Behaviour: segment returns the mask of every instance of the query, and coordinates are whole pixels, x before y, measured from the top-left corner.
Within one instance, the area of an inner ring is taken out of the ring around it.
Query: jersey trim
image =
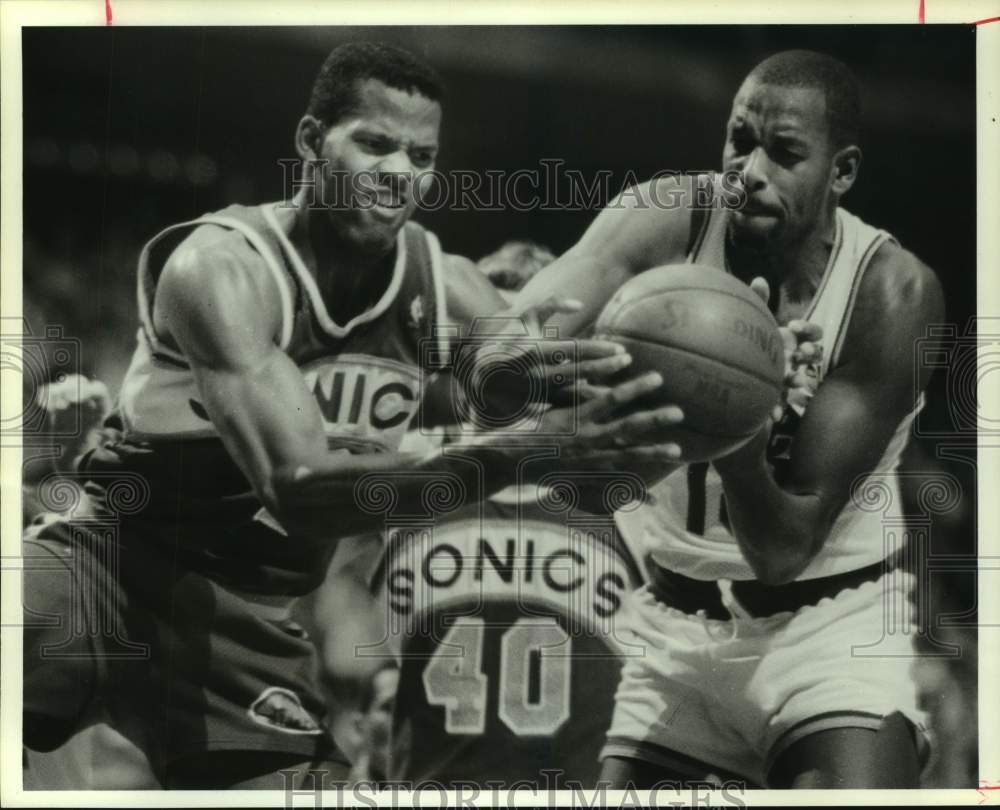
[[[871,242],[860,260],[845,307],[844,314],[839,326],[837,336],[834,342],[830,360],[830,369],[836,368],[846,337],[862,281],[874,255],[892,237],[881,231]]]
[[[424,230],[431,261],[431,271],[435,302],[435,321],[432,325],[432,337],[436,338],[438,352],[443,364],[448,356],[449,345],[445,328],[448,324],[447,303],[444,276],[444,255],[439,241],[435,234],[428,230]]]
[[[279,346],[282,350],[286,349],[291,340],[293,324],[293,310],[291,289],[282,267],[277,258],[263,237],[250,225],[235,218],[211,214],[193,220],[173,225],[162,230],[145,245],[140,255],[137,288],[138,307],[141,324],[152,355],[167,361],[171,361],[186,368],[187,362],[183,354],[165,345],[157,338],[152,319],[151,304],[145,287],[150,275],[148,264],[150,252],[153,246],[169,233],[185,228],[194,228],[200,225],[210,224],[234,230],[242,235],[262,258],[277,286],[281,310],[281,326]]]
[[[694,756],[688,755],[648,740],[637,740],[620,736],[609,737],[599,756],[601,760],[611,757],[637,760],[664,768],[671,776],[676,775],[692,780],[703,780],[710,774],[714,774],[724,781],[749,783],[747,787],[757,787],[755,781],[729,768],[721,767]],[[665,781],[669,781],[669,776],[665,776]]]
[[[701,249],[714,209],[696,208],[692,210],[690,225],[690,230],[686,254],[688,262],[694,263]]]
[[[809,308],[801,320],[810,320],[832,275],[843,246],[844,238],[844,228],[838,208],[838,213],[835,217],[835,239],[823,275],[810,303]]]
[[[394,301],[402,285],[406,264],[406,242],[404,236],[405,225],[396,236],[396,259],[390,284],[379,301],[372,307],[354,317],[344,326],[337,324],[329,315],[314,276],[310,272],[300,254],[276,219],[272,204],[260,207],[265,219],[274,232],[282,246],[300,283],[309,297],[315,317],[319,325],[328,336],[338,339],[346,337],[356,326],[375,320],[385,312]]]
[[[888,715],[859,710],[838,710],[820,713],[795,724],[781,734],[772,746],[765,759],[764,773],[767,778],[782,755],[794,744],[809,736],[822,731],[844,728],[863,728],[878,732]],[[901,712],[909,727],[921,766],[926,765],[931,749],[931,745],[927,729],[912,718]]]

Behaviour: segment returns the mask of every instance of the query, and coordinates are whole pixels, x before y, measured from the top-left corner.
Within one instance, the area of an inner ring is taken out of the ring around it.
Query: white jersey
[[[616,516],[622,534],[642,543],[659,565],[700,580],[724,579],[745,580],[756,578],[743,556],[729,528],[721,479],[711,465],[697,464],[673,474],[651,490],[656,502]],[[902,515],[897,470],[899,458],[908,441],[912,421],[923,404],[922,394],[917,407],[901,421],[875,471],[856,486],[848,503],[837,518],[822,549],[798,579],[809,579],[841,573],[879,562],[896,550],[900,533],[890,528]],[[809,370],[820,383],[838,359],[864,272],[878,248],[893,237],[868,225],[840,207],[836,213],[836,234],[828,265],[805,318],[822,326],[825,351],[822,360]],[[687,260],[728,270],[725,259],[726,209],[711,210]],[[789,409],[772,436],[768,457],[772,464],[786,458],[792,435],[807,405]]]

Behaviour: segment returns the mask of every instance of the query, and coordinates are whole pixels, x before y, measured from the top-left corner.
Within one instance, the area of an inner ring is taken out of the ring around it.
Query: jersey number
[[[530,619],[520,618],[501,637],[498,716],[509,729],[519,736],[551,735],[568,719],[570,712],[570,638],[554,619]],[[481,672],[486,625],[481,617],[462,617],[455,621],[422,674],[428,704],[445,707],[445,730],[451,734],[481,734],[485,732],[487,696],[489,678]],[[530,700],[531,675],[537,674],[539,700]]]

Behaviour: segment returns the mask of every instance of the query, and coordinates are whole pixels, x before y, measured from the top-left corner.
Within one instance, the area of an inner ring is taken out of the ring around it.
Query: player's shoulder
[[[256,267],[264,268],[264,261],[260,254],[252,248],[243,235],[234,229],[211,223],[204,223],[196,226],[171,252],[164,265],[164,272],[195,275],[207,275],[218,268],[238,268],[253,271]]]
[[[911,252],[892,241],[886,241],[874,254],[861,280],[841,356],[841,363],[851,362],[856,369],[864,370],[883,381],[894,376],[906,381],[906,370],[913,366],[906,352],[911,352],[916,340],[927,335],[928,327],[943,320],[944,306],[941,285],[934,271]]]
[[[938,276],[929,266],[913,253],[892,240],[886,240],[877,250],[873,256],[862,280],[858,297],[871,308],[880,310],[885,316],[898,315],[905,319],[914,319],[924,322],[931,322],[943,318],[943,292]]]
[[[278,302],[277,282],[263,257],[252,247],[244,236],[235,230],[214,224],[200,224],[172,250],[165,262],[158,284],[158,289],[189,293],[206,302],[212,302],[219,298],[248,303],[259,303],[270,309],[268,302]]]

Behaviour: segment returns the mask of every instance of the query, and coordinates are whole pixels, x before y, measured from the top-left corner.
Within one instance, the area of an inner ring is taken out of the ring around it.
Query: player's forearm
[[[515,316],[550,298],[557,297],[579,300],[584,306],[579,311],[569,314],[558,314],[548,320],[548,325],[556,329],[560,339],[582,335],[598,317],[601,310],[619,288],[631,277],[631,273],[625,264],[604,256],[593,250],[582,249],[579,245],[543,269],[527,283],[517,295],[510,309]]]
[[[352,535],[381,530],[390,514],[421,514],[427,511],[429,490],[456,507],[483,498],[513,483],[517,466],[502,452],[485,444],[458,447],[425,455],[395,453],[366,456],[337,456],[314,466],[290,465],[276,471],[270,479],[265,503],[285,528],[294,535],[333,540]]]
[[[794,493],[783,489],[775,480],[762,451],[720,459],[715,465],[723,482],[728,517],[734,535],[744,556],[759,580],[768,584],[782,584],[796,578],[808,566],[827,533],[822,501],[819,495]]]

